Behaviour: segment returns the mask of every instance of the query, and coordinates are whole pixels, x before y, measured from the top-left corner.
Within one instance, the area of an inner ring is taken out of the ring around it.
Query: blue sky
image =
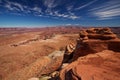
[[[72,25],[91,26],[120,26],[120,0],[0,0],[0,27],[38,27],[51,26],[68,25]]]

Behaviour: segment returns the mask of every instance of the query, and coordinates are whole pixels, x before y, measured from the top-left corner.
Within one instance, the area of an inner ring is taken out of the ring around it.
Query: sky
[[[109,26],[116,27],[116,26],[120,27],[120,0],[0,0],[0,27],[39,27],[58,26],[67,25],[86,26]]]

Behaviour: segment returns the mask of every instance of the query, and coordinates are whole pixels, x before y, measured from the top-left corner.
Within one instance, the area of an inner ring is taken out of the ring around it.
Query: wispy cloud
[[[59,2],[58,4],[59,0],[43,0],[44,5],[46,8],[44,11],[46,15],[50,15],[53,16],[54,14],[54,10],[52,9],[56,7],[57,5],[58,7]]]
[[[12,2],[11,4],[17,7],[22,11],[24,11],[23,5],[20,5],[22,4]]]
[[[75,8],[75,10],[79,10],[84,8],[92,4],[98,0],[94,0],[90,2],[79,7]]]
[[[52,8],[56,7],[58,5],[55,1],[57,0],[44,0],[44,4],[46,7],[51,9]]]
[[[32,8],[26,5],[22,5],[22,4],[16,2],[6,1],[7,2],[3,4],[5,5],[1,5],[6,8],[8,8],[6,9],[13,12],[10,12],[15,14],[16,15],[17,14],[20,15],[20,13],[23,13],[27,15],[27,14],[32,13],[34,16],[34,14],[38,14],[38,15],[42,13],[41,8],[36,6],[32,7]],[[15,12],[16,12],[17,13],[15,13]],[[19,11],[19,14],[18,13]]]
[[[72,3],[67,4],[65,8],[66,8],[67,11],[73,11],[74,10],[75,2],[70,2]]]
[[[64,14],[57,13],[59,12],[57,10],[54,14],[55,16],[62,17],[68,17],[68,15]]]
[[[20,11],[19,8],[15,7],[12,7],[11,4],[6,4],[5,7],[6,8],[11,11]]]
[[[11,10],[19,10],[24,11],[23,5],[20,4],[15,2],[11,2],[7,1],[6,7]]]
[[[32,10],[33,12],[42,13],[41,8],[36,6],[32,8],[29,9]]]
[[[70,17],[69,15],[69,18],[74,20],[75,19],[81,18],[80,17],[75,15],[71,15]]]
[[[20,15],[21,14],[28,15],[32,14],[33,16],[44,17],[48,17],[48,18],[52,17],[58,19],[56,18],[63,19],[71,19],[73,20],[81,18],[78,16],[73,12],[70,11],[72,10],[74,6],[73,4],[75,3],[69,3],[69,5],[65,5],[65,9],[67,9],[66,11],[62,11],[59,9],[55,9],[58,5],[61,6],[61,4],[59,2],[62,0],[43,0],[43,5],[42,7],[38,5],[29,6],[24,4],[24,5],[20,3],[16,2],[9,1],[5,1],[5,2],[3,6],[4,7],[8,9],[6,10],[10,12],[14,15],[18,15],[16,14]]]
[[[53,14],[56,16],[69,19],[74,19],[72,20],[80,18],[79,16],[75,16],[77,15],[70,13],[72,14],[67,13],[69,14],[61,14],[57,12],[59,11],[57,11]]]
[[[88,11],[91,11],[91,14],[99,19],[99,20],[112,19],[115,17],[116,17],[120,16],[120,1],[118,0],[111,0],[103,4],[96,8],[94,8]]]

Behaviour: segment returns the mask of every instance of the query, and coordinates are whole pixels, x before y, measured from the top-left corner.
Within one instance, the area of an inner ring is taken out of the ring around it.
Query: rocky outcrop
[[[67,45],[65,50],[64,59],[63,63],[68,62],[70,62],[73,57],[73,55],[75,48],[75,44],[73,43],[71,43]]]
[[[66,46],[66,49],[65,54],[70,55],[75,49],[75,44],[73,43],[69,44]]]
[[[80,37],[77,41],[76,49],[75,49],[73,57],[74,60],[81,56],[84,56],[88,54],[95,53],[105,50],[111,50],[115,51],[120,52],[120,49],[117,48],[120,47],[120,39],[118,39],[116,35],[113,33],[112,32],[109,28],[92,28],[90,29],[80,31],[79,37],[80,35]]]
[[[120,70],[119,72],[120,66],[119,68],[120,62],[119,63],[120,57],[120,39],[118,39],[116,35],[108,28],[90,28],[92,29],[81,30],[79,36],[81,37],[77,40],[77,44],[75,50],[73,52],[73,62],[70,63],[66,66],[60,71],[60,80],[114,80],[119,80]]]
[[[4,79],[7,80],[26,80],[33,77],[41,77],[41,75],[43,75],[51,73],[58,69],[60,67],[63,60],[63,58],[64,52],[62,51],[56,51],[47,56],[41,57],[41,58],[36,60],[35,62],[28,66],[18,71],[14,72],[11,74],[6,78]]]
[[[83,30],[81,31],[79,35],[81,36],[79,37],[84,39],[85,37],[85,40],[88,36],[88,39],[97,39],[106,40],[115,39],[118,37],[109,29],[111,28],[89,28],[91,29]]]
[[[120,72],[120,53],[112,52],[114,51],[105,50],[104,51],[94,54],[90,54],[86,56],[82,57],[80,57],[75,61],[70,64],[60,71],[60,80],[119,80],[120,76],[119,78]]]

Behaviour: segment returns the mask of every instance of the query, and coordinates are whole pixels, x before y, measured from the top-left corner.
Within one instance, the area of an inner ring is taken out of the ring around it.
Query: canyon
[[[0,28],[0,76],[0,80],[119,80],[120,70],[120,28],[110,28],[106,27],[102,28],[102,27],[97,28],[87,27],[69,26],[67,27],[58,27],[36,28]]]

